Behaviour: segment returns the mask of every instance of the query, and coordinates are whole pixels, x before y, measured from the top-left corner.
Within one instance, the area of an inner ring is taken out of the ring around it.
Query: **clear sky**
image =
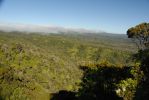
[[[142,22],[149,22],[149,0],[2,0],[5,1],[1,4],[0,11],[0,22],[20,23],[27,24],[35,24],[61,26],[73,28],[84,28],[89,29],[102,30],[107,32],[118,33],[126,33],[126,32],[128,28],[133,26]]]

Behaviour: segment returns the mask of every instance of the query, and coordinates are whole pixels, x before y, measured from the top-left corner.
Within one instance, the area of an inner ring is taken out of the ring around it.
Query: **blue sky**
[[[149,0],[2,0],[5,1],[1,4],[0,11],[0,22],[18,23],[29,24],[50,25],[58,26],[62,26],[72,28],[84,28],[89,29],[102,30],[107,32],[118,33],[126,33],[127,29],[138,24],[142,22],[149,22]]]

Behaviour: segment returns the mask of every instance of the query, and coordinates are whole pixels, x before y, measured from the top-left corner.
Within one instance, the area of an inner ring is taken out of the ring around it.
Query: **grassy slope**
[[[129,61],[130,54],[134,52],[134,47],[131,43],[125,36],[121,35],[114,35],[106,34],[108,35],[100,34],[101,35],[95,34],[51,34],[47,35],[35,34],[26,34],[14,32],[10,33],[0,32],[0,94],[1,98],[8,99],[35,99],[44,100],[49,99],[50,93],[54,93],[60,90],[71,90],[76,91],[79,87],[80,81],[81,83],[82,72],[79,68],[79,66],[88,65],[90,66],[96,64],[103,64],[107,63],[111,65],[115,65],[122,66],[131,64]]]

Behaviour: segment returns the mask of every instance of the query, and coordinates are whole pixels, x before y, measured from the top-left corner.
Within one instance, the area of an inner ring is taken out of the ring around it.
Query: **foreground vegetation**
[[[30,34],[26,33],[12,32],[0,32],[0,99],[9,100],[24,100],[28,99],[35,100],[74,100],[107,100],[111,99],[116,100],[122,99],[127,100],[131,100],[134,98],[139,98],[136,95],[137,88],[140,92],[142,88],[137,87],[141,84],[141,80],[144,74],[140,69],[141,62],[138,61],[134,62],[130,59],[134,58],[131,56],[136,53],[135,46],[127,38],[122,35],[116,36],[117,35],[88,34],[43,34],[32,33]],[[139,56],[134,56],[135,60]]]

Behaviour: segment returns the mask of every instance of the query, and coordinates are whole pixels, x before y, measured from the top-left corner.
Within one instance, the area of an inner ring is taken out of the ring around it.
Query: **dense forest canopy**
[[[0,0],[0,100],[149,100],[149,0]],[[143,22],[139,24],[140,21],[144,21]],[[133,25],[137,23],[139,25]]]
[[[149,72],[148,64],[149,54],[148,49],[144,49],[140,48],[138,52],[133,43],[123,35],[97,34],[55,34],[44,34],[31,33],[29,34],[17,32],[2,32],[1,30],[0,35],[0,99],[3,100],[69,100],[110,100],[108,99],[117,100],[148,100],[148,88],[149,78],[148,80]],[[148,37],[148,24],[146,22],[135,27],[128,29],[127,34],[129,38],[141,38]]]

